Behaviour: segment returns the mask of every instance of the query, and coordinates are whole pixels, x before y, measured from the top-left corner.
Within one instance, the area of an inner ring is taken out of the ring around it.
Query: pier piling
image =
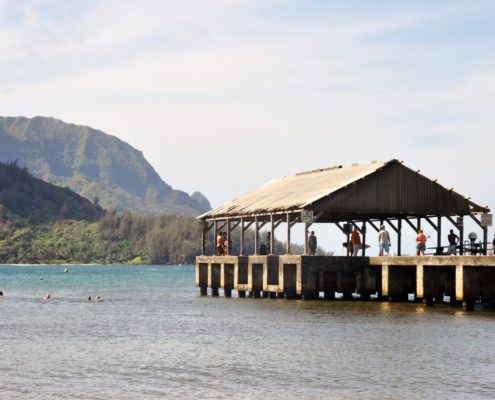
[[[212,296],[219,296],[219,289],[223,289],[225,297],[232,297],[234,290],[238,297],[266,298],[275,299],[279,298],[311,300],[319,299],[322,292],[324,300],[335,300],[337,293],[342,293],[344,300],[354,300],[357,296],[361,300],[370,300],[372,294],[378,293],[378,301],[411,301],[410,294],[414,295],[414,301],[430,305],[442,303],[447,295],[450,305],[457,306],[463,305],[466,310],[474,309],[474,302],[495,303],[495,257],[481,256],[356,257],[275,255],[257,256],[198,256],[196,264],[196,284],[200,289],[201,295],[207,295],[209,289]]]

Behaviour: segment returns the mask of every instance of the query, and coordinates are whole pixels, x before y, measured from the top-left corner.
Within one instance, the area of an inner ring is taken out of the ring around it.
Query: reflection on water
[[[0,267],[0,289],[6,294],[0,301],[1,328],[0,333],[0,396],[7,399],[62,398],[102,399],[213,398],[285,398],[290,399],[327,398],[493,398],[495,387],[494,312],[469,313],[447,306],[426,307],[413,303],[295,301],[281,300],[201,297],[194,286],[194,267],[145,267],[71,266],[68,273],[63,273],[64,266],[43,267]],[[98,303],[86,301],[89,295],[102,295],[106,301]],[[43,301],[43,295],[49,289],[53,300]]]

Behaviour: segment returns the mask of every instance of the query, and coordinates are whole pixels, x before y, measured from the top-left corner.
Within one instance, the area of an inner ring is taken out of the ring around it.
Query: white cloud
[[[470,5],[460,1],[453,7],[414,7],[355,12],[289,14],[283,3],[247,2],[129,2],[106,1],[93,3],[75,2],[54,14],[37,3],[28,3],[28,18],[0,26],[1,71],[0,78],[0,104],[5,115],[50,115],[70,122],[88,125],[118,136],[140,149],[167,182],[186,191],[201,190],[217,205],[269,179],[311,168],[397,157],[443,182],[495,206],[495,197],[485,183],[491,179],[494,118],[491,105],[495,89],[495,57],[487,50],[493,47],[493,34],[447,40],[450,32],[441,24],[460,18]],[[26,55],[25,44],[39,54],[38,59]],[[447,38],[428,40],[430,30]],[[495,13],[488,5],[484,13]]]

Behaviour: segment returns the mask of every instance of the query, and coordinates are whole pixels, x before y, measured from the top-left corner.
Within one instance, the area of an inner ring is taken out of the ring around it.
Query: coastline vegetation
[[[200,254],[200,225],[194,217],[178,215],[144,216],[128,212],[118,213],[114,211],[106,212],[101,208],[97,197],[91,202],[68,189],[59,187],[45,182],[30,175],[26,169],[18,167],[16,162],[0,163],[0,263],[15,264],[51,264],[64,263],[87,264],[177,264],[194,263],[196,256]],[[254,231],[250,229],[245,234],[245,253],[254,254]],[[239,228],[232,233],[232,254],[238,254],[240,242]],[[283,254],[285,250],[284,243],[275,240],[275,253]],[[209,254],[213,251],[214,238],[211,230],[207,239]],[[294,253],[302,252],[301,246],[292,245]],[[260,233],[260,244],[264,240],[266,233]]]
[[[154,217],[137,215],[127,212],[122,213],[110,212],[95,222],[83,220],[62,220],[39,224],[33,224],[11,214],[0,205],[0,263],[13,264],[55,264],[59,263],[82,264],[111,264],[124,263],[137,265],[148,264],[183,264],[194,263],[195,259],[200,253],[200,226],[196,218],[181,216],[158,216]],[[245,250],[247,254],[254,254],[254,231],[248,230],[245,235]],[[232,236],[232,254],[238,254],[240,237],[237,229]],[[275,253],[283,255],[285,244],[279,241],[275,241]],[[210,232],[207,244],[210,254],[213,247],[213,236]],[[292,244],[293,253],[302,253],[302,246]]]
[[[7,222],[3,219],[0,223],[0,263],[46,263],[111,264],[118,263],[141,264],[163,264],[192,262],[198,253],[198,223],[193,218],[178,216],[143,217],[126,212],[121,215],[111,211],[96,222],[81,220],[62,220],[39,224],[31,224],[22,219],[10,217]]]

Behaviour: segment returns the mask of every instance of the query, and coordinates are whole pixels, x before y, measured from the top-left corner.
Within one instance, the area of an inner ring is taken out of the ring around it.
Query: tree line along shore
[[[183,216],[143,216],[126,212],[122,213],[108,212],[96,222],[81,220],[59,220],[54,222],[39,224],[31,224],[20,219],[11,219],[6,223],[1,214],[6,210],[0,206],[0,231],[0,264],[115,264],[119,263],[136,264],[181,264],[194,263],[195,259],[200,253],[200,227],[198,221],[194,218]],[[248,254],[254,254],[254,231],[248,230],[245,235],[245,249]],[[240,241],[239,233],[233,233],[232,238],[233,255],[238,250]],[[275,241],[275,253],[282,254],[286,243]],[[207,246],[213,249],[213,236],[208,241]],[[302,247],[293,249],[297,252],[302,251]]]
[[[101,208],[97,196],[91,201],[78,195],[69,189],[56,186],[34,177],[24,168],[20,168],[15,161],[7,163],[0,163],[0,264],[115,264],[119,263],[138,264],[175,264],[194,263],[196,256],[200,254],[200,226],[196,218],[180,215],[145,216],[126,211],[119,213],[115,211],[106,211]],[[247,230],[245,237],[245,251],[249,254],[254,254],[254,230]],[[234,255],[238,251],[240,240],[237,230],[232,236],[232,250]],[[276,241],[274,250],[278,253],[284,253],[284,244]],[[215,238],[209,237],[207,247],[213,248]]]

